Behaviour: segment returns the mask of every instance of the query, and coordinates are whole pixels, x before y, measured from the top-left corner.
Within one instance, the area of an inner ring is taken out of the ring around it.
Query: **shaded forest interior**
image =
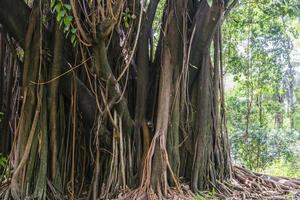
[[[297,27],[282,27],[273,31],[271,36],[256,27],[260,19],[269,20],[263,17],[264,9],[274,7],[279,9],[266,15],[283,20],[280,25],[295,21],[300,12],[300,6],[297,0],[256,2],[231,0],[153,0],[149,1],[119,0],[78,1],[74,0],[0,0],[0,184],[0,199],[17,199],[179,199],[234,198],[239,199],[300,197],[300,179],[268,176],[232,164],[238,162],[253,170],[263,168],[264,144],[260,138],[254,147],[240,145],[251,143],[255,130],[268,132],[268,116],[264,110],[268,98],[277,97],[276,102],[283,106],[286,100],[283,93],[267,93],[263,85],[271,85],[266,79],[279,84],[271,88],[278,91],[284,90],[282,83],[289,87],[288,116],[276,109],[276,125],[282,129],[285,118],[290,120],[290,129],[296,130],[296,117],[292,116],[294,90],[293,79],[282,79],[285,70],[278,70],[288,62],[289,77],[293,77],[293,66],[290,61],[291,41],[290,32],[299,33]],[[236,84],[245,87],[225,97],[225,81],[227,73],[239,78]],[[278,74],[274,79],[259,76],[268,70]],[[268,54],[264,51],[277,47],[283,49],[279,54]],[[247,91],[247,100],[237,105],[238,96],[243,96]],[[257,148],[255,160],[249,159],[250,151]],[[266,39],[283,35],[272,43]],[[229,137],[234,141],[232,155]],[[244,15],[245,9],[249,15]]]

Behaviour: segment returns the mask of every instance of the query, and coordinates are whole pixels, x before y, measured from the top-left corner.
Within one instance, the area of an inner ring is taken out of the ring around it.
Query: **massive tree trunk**
[[[61,198],[65,194],[71,198],[105,199],[114,197],[127,187],[135,189],[127,198],[135,198],[139,196],[157,194],[159,198],[167,197],[172,193],[171,186],[175,186],[176,190],[182,191],[181,181],[188,182],[194,192],[211,188],[230,177],[230,159],[225,120],[222,76],[221,45],[221,22],[225,6],[222,0],[214,0],[211,6],[205,1],[190,0],[186,1],[177,0],[165,2],[164,13],[161,20],[162,26],[157,46],[153,45],[153,22],[160,2],[155,0],[147,4],[142,1],[109,1],[105,4],[94,1],[64,1],[66,5],[70,4],[70,11],[66,10],[65,16],[72,16],[72,26],[77,28],[76,37],[77,45],[71,46],[69,37],[63,37],[63,25],[59,25],[55,15],[47,10],[48,1],[35,1],[31,9],[21,0],[1,0],[0,23],[13,39],[12,43],[25,51],[22,70],[22,105],[9,120],[5,118],[4,122],[13,120],[18,122],[18,126],[6,132],[5,140],[11,143],[4,149],[11,151],[10,161],[14,169],[7,195],[17,199],[32,197],[40,199],[51,198]],[[0,72],[12,66],[3,55],[3,51],[8,52],[7,44],[0,39],[0,64]],[[12,81],[16,77],[5,73],[0,78],[1,83]],[[7,13],[7,9],[13,9],[15,4],[17,12]],[[8,137],[14,137],[14,145],[10,149],[12,142]],[[42,21],[46,16],[51,16],[48,22]],[[3,87],[0,87],[0,97],[4,95]],[[21,58],[13,57],[16,61]]]

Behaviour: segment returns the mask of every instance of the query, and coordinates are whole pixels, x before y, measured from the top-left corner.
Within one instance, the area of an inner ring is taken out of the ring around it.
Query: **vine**
[[[72,5],[63,3],[62,0],[52,0],[50,6],[51,10],[53,10],[53,12],[56,12],[56,19],[58,23],[59,21],[59,26],[63,28],[63,31],[66,36],[66,37],[70,36],[70,39],[73,46],[74,46],[78,43],[77,42],[76,38],[77,30],[73,25],[74,16],[73,18],[73,16],[69,14],[71,10],[71,6]]]

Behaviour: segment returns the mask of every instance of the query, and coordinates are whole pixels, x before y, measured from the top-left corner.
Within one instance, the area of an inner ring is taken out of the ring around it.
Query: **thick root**
[[[236,200],[245,199],[292,199],[300,199],[300,180],[291,178],[281,177],[277,177],[256,173],[246,169],[238,166],[233,166],[233,179],[225,183],[218,183],[217,188],[219,192],[217,195],[220,199],[238,199]]]

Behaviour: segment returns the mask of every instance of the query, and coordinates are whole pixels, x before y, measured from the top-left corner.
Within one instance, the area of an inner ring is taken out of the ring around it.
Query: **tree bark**
[[[47,12],[38,0],[34,1],[34,6],[31,10],[20,0],[0,0],[0,22],[12,37],[16,39],[25,51],[23,77],[23,100],[13,153],[14,171],[11,186],[11,193],[16,198],[24,198],[33,195],[40,199],[51,198],[58,194],[52,188],[58,189],[70,198],[113,198],[127,186],[133,189],[139,183],[139,187],[126,199],[135,199],[145,195],[149,197],[155,192],[158,198],[169,197],[173,189],[181,192],[186,189],[180,186],[179,177],[188,182],[195,193],[213,187],[230,176],[230,158],[224,106],[224,95],[222,75],[221,19],[224,11],[224,3],[220,0],[214,0],[211,7],[206,1],[180,0],[166,1],[162,22],[162,29],[154,58],[150,44],[152,24],[159,4],[158,0],[140,5],[145,1],[119,1],[119,5],[108,1],[104,4],[100,1],[72,1],[71,8],[65,13],[74,17],[71,26],[79,29],[76,33],[78,46],[69,46],[69,38],[63,38],[63,32],[56,25],[54,37],[50,37],[53,31],[42,26],[42,18]],[[20,16],[14,11],[9,13],[4,9],[10,9],[16,5]],[[78,63],[84,63],[82,68],[69,70]],[[148,118],[155,125],[153,130],[147,123]],[[55,80],[61,73],[71,71]],[[49,12],[53,21],[55,15]],[[121,78],[128,71],[128,77]],[[71,1],[65,1],[66,6]],[[137,72],[134,68],[136,63]]]
[[[30,16],[30,8],[26,5],[24,1],[20,0],[0,0],[0,22],[11,36],[15,39],[20,42],[20,45],[24,50],[25,46],[25,36],[27,28],[29,16]],[[77,85],[78,89],[79,105],[79,110],[82,112],[83,118],[87,123],[87,127],[91,127],[94,123],[96,112],[96,102],[95,98],[85,85],[80,79],[76,78]],[[65,96],[70,99],[71,95],[71,85],[72,75],[68,74],[61,77],[60,85]],[[70,69],[68,63],[66,56],[62,60],[62,73]],[[65,51],[63,55],[68,55]],[[64,51],[69,50],[64,48]],[[47,32],[48,35],[52,33]],[[45,42],[49,42],[46,39]],[[45,37],[48,38],[48,36]]]

